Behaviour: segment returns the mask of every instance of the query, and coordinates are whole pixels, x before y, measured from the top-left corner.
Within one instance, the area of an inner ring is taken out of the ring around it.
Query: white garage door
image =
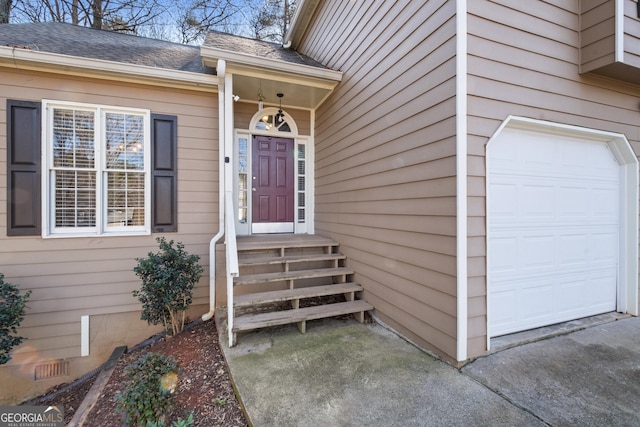
[[[620,167],[606,143],[506,128],[491,143],[488,153],[488,224],[489,334],[495,336],[615,310],[619,256],[620,202]]]

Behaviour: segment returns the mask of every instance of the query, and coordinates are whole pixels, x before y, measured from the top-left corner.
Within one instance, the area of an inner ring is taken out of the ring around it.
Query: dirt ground
[[[196,325],[174,337],[163,338],[149,346],[135,350],[122,356],[97,402],[89,415],[86,427],[106,427],[123,425],[121,415],[115,411],[116,403],[114,396],[121,390],[121,385],[124,379],[123,368],[148,352],[155,352],[174,357],[177,361],[181,371],[175,393],[175,408],[168,416],[168,420],[186,419],[190,411],[194,413],[195,426],[211,427],[220,426],[247,426],[246,420],[234,392],[220,347],[214,320]],[[84,383],[57,393],[47,400],[39,399],[37,405],[63,405],[65,412],[65,424],[69,422],[94,381],[95,377]],[[51,395],[53,390],[46,394]],[[57,389],[63,390],[64,386]]]

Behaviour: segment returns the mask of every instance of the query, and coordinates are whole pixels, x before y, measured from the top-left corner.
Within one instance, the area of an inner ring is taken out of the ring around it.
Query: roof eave
[[[85,77],[155,85],[160,86],[212,92],[217,92],[217,77],[213,75],[161,68],[96,59],[77,57],[68,55],[37,51],[21,48],[0,46],[0,66],[24,70],[45,71]]]
[[[259,57],[247,54],[216,48],[203,46],[201,49],[201,54],[204,64],[208,66],[215,67],[219,59],[224,59],[227,63],[227,71],[231,70],[235,67],[239,70],[260,69],[271,74],[275,71],[290,74],[294,74],[305,78],[309,78],[324,82],[333,88],[342,80],[342,72],[300,64],[297,64],[275,59]]]

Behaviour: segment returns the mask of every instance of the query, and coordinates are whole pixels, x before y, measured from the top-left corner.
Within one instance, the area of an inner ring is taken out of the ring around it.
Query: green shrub
[[[124,422],[131,426],[166,425],[167,415],[173,408],[173,393],[178,383],[178,368],[175,359],[158,353],[147,353],[125,368],[124,373],[126,378],[122,392],[116,395],[117,406],[116,410],[125,416]]]
[[[27,301],[32,291],[28,291],[22,297],[18,288],[14,285],[4,281],[4,275],[0,272],[0,365],[8,362],[11,358],[10,352],[13,347],[17,346],[23,341],[23,337],[16,335],[11,335],[17,333],[17,328],[23,320]]]
[[[133,295],[139,299],[143,306],[141,318],[151,324],[163,324],[166,330],[175,335],[183,330],[185,321],[186,310],[192,302],[192,292],[195,285],[200,279],[203,269],[198,263],[200,258],[196,255],[191,255],[184,251],[184,245],[179,242],[174,246],[174,240],[168,242],[162,237],[157,239],[160,249],[158,253],[149,252],[147,258],[137,258],[138,265],[134,268],[134,272],[142,279],[142,285],[140,290],[133,291]]]
[[[195,423],[193,410],[191,411],[186,419],[180,418],[174,421],[169,425],[172,427],[189,427]],[[156,422],[147,422],[146,427],[167,427],[167,423],[164,420]]]

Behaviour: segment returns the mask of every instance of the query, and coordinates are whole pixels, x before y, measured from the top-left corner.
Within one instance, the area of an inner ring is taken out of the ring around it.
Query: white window
[[[150,166],[149,156],[150,146],[150,112],[146,110],[45,101],[45,138],[46,144],[44,168],[45,208],[45,235],[66,236],[83,236],[117,234],[149,234]]]

